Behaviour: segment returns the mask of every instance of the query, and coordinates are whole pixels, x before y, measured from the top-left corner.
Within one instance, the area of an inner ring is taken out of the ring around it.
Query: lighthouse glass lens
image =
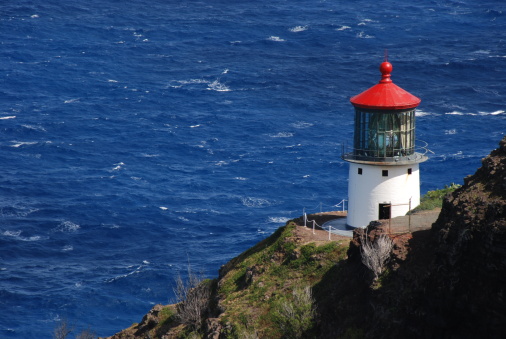
[[[414,145],[415,127],[414,120],[415,110],[399,111],[368,111],[357,110],[355,116],[354,155],[378,158],[388,158],[409,156],[414,153]]]

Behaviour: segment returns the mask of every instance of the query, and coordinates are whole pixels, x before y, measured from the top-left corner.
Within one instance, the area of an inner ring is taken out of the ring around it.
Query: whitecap
[[[77,102],[79,102],[80,98],[76,98],[74,99],[65,100],[64,102],[65,104]]]
[[[21,232],[21,231],[17,230],[19,231],[4,231],[2,234],[2,235],[12,237],[16,237],[20,236]]]
[[[234,177],[235,180],[242,180],[240,181],[249,180],[247,178],[243,177]]]
[[[128,277],[129,276],[134,274],[138,274],[146,264],[144,263],[146,262],[149,264],[145,259],[142,264],[133,270],[125,274],[116,276],[116,277],[106,280],[107,283],[111,283],[117,280]],[[134,266],[130,266],[126,268],[130,268]]]
[[[35,130],[45,132],[46,132],[46,129],[40,126],[37,126],[24,124],[21,126],[28,129]]]
[[[231,89],[225,85],[219,82],[219,80],[217,79],[208,85],[208,90],[212,90],[222,92],[226,92],[231,91]]]
[[[9,147],[13,147],[17,148],[21,146],[28,145],[33,145],[38,143],[36,142],[24,142],[14,141],[10,141],[13,143],[15,143]]]
[[[350,26],[346,26],[345,25],[341,26],[342,27],[336,29],[336,31],[341,31],[349,29],[351,29],[351,28]]]
[[[418,117],[426,116],[431,115],[433,114],[426,112],[425,112],[421,110],[416,110],[415,115]]]
[[[62,221],[55,229],[56,231],[65,232],[74,232],[80,229],[80,225],[77,224],[70,221]]]
[[[66,252],[73,251],[73,246],[69,245],[67,245],[62,248],[62,252]]]
[[[35,236],[25,237],[21,236],[22,231],[5,231],[1,234],[5,236],[14,238],[14,239],[27,242],[38,241],[42,239],[47,239],[47,237]]]
[[[202,126],[199,124],[195,125],[190,126],[190,128],[194,128]]]
[[[457,133],[456,129],[451,129],[449,130],[445,130],[445,134],[448,135],[453,135]]]
[[[487,55],[491,53],[491,51],[489,50],[478,50],[471,53],[476,54],[483,54]]]
[[[278,42],[284,42],[285,40],[277,36],[271,36],[266,39],[268,40]]]
[[[365,34],[366,33],[362,31],[355,36],[358,38],[362,38],[367,39],[374,38],[374,36]]]
[[[274,223],[278,224],[281,223],[285,223],[290,220],[290,218],[284,217],[268,217],[268,222],[270,223]]]
[[[227,74],[229,71],[229,69],[225,69],[222,73],[223,74]]]
[[[1,120],[13,119],[17,117],[15,116],[3,116],[5,117],[0,117],[0,121]]]
[[[305,26],[296,26],[292,28],[289,29],[290,32],[294,32],[295,33],[305,31],[309,28],[308,27],[307,25]]]
[[[498,115],[503,114],[506,112],[503,110],[496,110],[498,111],[490,112],[481,112],[480,110],[479,114],[482,115]]]
[[[462,116],[464,115],[475,116],[479,114],[475,113],[468,113],[457,111],[451,111],[453,112],[448,112],[444,114],[447,115],[455,115]]]
[[[122,162],[116,164],[113,164],[116,166],[111,170],[115,171],[119,170],[123,167],[122,166],[126,165]]]
[[[309,175],[304,175],[303,178],[307,178],[311,176],[308,174]]]
[[[164,206],[163,206],[158,207],[162,210],[168,210],[168,208]]]
[[[313,126],[313,124],[311,123],[299,121],[300,122],[291,123],[290,125],[295,128],[300,129],[308,128]]]
[[[108,82],[112,83],[116,83],[119,81],[112,79],[108,79]]]
[[[116,224],[101,224],[102,227],[105,227],[111,229],[116,229],[120,228],[120,226]]]
[[[180,88],[184,86],[184,85],[201,84],[209,84],[209,81],[202,79],[191,79],[187,80],[183,80],[171,81],[171,83],[175,83],[178,85],[169,85],[170,87],[175,88]]]
[[[280,132],[274,135],[269,135],[270,137],[275,138],[286,138],[291,137],[295,134],[288,132]]]
[[[244,206],[248,207],[259,208],[272,205],[267,199],[251,197],[242,197],[241,200]]]
[[[39,15],[38,14],[34,14],[29,17],[31,18],[39,18]]]

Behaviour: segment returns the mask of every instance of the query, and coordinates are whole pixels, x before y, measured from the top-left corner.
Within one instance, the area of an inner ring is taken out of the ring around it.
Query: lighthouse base
[[[348,206],[347,225],[354,228],[361,227],[366,227],[372,220],[387,219],[404,215],[411,209],[419,205],[420,201],[420,193],[419,164],[415,162],[410,164],[394,165],[370,165],[363,163],[356,163],[350,162],[348,196]]]

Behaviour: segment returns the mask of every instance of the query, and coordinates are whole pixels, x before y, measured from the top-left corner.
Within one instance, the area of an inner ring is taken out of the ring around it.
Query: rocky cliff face
[[[432,241],[437,245],[434,260],[428,268],[426,281],[422,291],[418,291],[420,304],[417,308],[427,335],[455,338],[474,338],[478,337],[497,338],[504,338],[506,333],[506,305],[505,301],[506,275],[506,137],[500,143],[498,148],[482,160],[482,167],[473,175],[465,178],[465,185],[456,191],[444,201],[442,211],[432,230]]]

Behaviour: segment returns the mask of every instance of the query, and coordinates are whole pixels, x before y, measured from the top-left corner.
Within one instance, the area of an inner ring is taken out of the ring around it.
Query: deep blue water
[[[394,67],[392,78],[395,83],[422,99],[417,116],[417,138],[429,142],[430,160],[421,165],[422,193],[454,182],[459,183],[480,166],[480,159],[496,147],[506,128],[506,7],[502,1],[258,1],[193,1],[131,0],[48,1],[6,0],[0,3],[0,338],[49,338],[60,320],[66,318],[79,330],[89,327],[101,336],[111,335],[137,321],[155,304],[171,302],[174,276],[184,272],[189,259],[193,268],[215,278],[219,266],[273,232],[287,220],[322,205],[327,210],[347,196],[347,164],[340,160],[341,144],[352,141],[353,109],[348,99],[378,82],[385,48]]]

